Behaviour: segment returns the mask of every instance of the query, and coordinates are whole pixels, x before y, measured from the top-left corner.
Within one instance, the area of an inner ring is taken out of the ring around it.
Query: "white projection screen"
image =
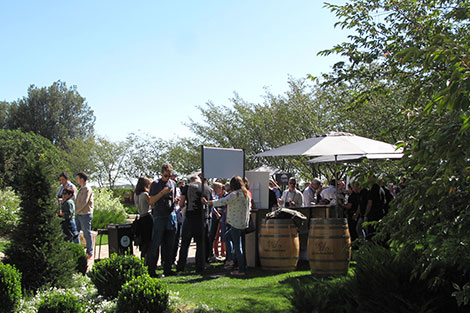
[[[237,175],[243,178],[244,176],[245,153],[243,149],[219,148],[202,146],[202,169],[203,177],[208,178],[222,178],[229,179]]]

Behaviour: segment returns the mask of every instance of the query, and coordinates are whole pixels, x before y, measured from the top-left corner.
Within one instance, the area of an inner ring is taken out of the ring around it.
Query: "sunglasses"
[[[162,175],[162,177],[167,178],[168,178],[172,175]]]

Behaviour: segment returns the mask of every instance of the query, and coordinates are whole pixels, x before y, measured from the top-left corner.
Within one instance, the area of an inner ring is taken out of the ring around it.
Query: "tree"
[[[2,101],[0,101],[0,129],[5,129],[7,125],[7,114],[9,106],[8,102]]]
[[[169,140],[164,143],[165,147],[164,158],[166,160],[173,165],[174,170],[177,174],[184,175],[188,175],[192,173],[201,169],[201,144],[197,138],[177,138],[173,140]]]
[[[390,238],[389,243],[403,254],[414,254],[416,258],[415,273],[425,276],[434,275],[436,284],[452,281],[461,285],[466,281],[469,287],[470,258],[470,247],[467,243],[470,236],[470,191],[468,187],[470,182],[470,169],[468,162],[470,155],[470,54],[470,5],[468,1],[450,0],[387,1],[369,0],[354,0],[344,5],[326,5],[339,17],[339,26],[356,30],[357,34],[350,36],[350,41],[338,45],[322,54],[338,53],[348,58],[348,62],[337,63],[332,74],[325,76],[328,85],[352,81],[358,78],[378,82],[383,85],[398,86],[403,90],[403,109],[399,114],[412,135],[404,139],[405,155],[403,165],[407,180],[407,186],[399,195],[394,204],[394,212],[385,218],[381,238]],[[365,98],[372,89],[364,88],[358,92],[357,99]],[[458,271],[458,273],[448,273],[446,266]],[[470,287],[457,290],[461,294]]]
[[[28,162],[27,156],[31,153],[45,158],[52,168],[57,176],[62,172],[68,170],[67,165],[63,160],[58,149],[52,145],[50,141],[42,137],[31,132],[25,133],[18,130],[0,130],[0,188],[3,189],[9,186],[18,191],[21,185],[21,179],[23,171]]]
[[[78,92],[76,86],[68,88],[65,82],[57,81],[49,87],[38,88],[32,84],[28,89],[28,95],[22,99],[13,102],[9,104],[6,127],[10,129],[20,129],[25,132],[32,131],[50,140],[54,145],[63,146],[68,138],[73,139],[80,137],[85,137],[93,134],[95,119],[93,112],[83,98]]]
[[[114,143],[104,138],[98,137],[96,141],[94,156],[96,171],[92,176],[97,179],[100,186],[107,186],[112,189],[119,178],[123,178],[124,165],[126,158],[128,146],[126,142],[120,142]]]
[[[274,95],[268,91],[264,96],[264,104],[256,104],[248,103],[237,95],[232,100],[232,107],[222,107],[209,102],[206,107],[199,107],[205,123],[199,123],[191,121],[188,125],[193,132],[207,144],[223,147],[244,148],[247,155],[251,155],[287,144],[302,140],[334,130],[348,132],[396,144],[397,138],[402,138],[402,121],[395,117],[397,112],[402,108],[397,105],[399,97],[392,101],[377,92],[369,96],[370,104],[359,109],[353,104],[355,85],[343,83],[333,85],[321,86],[317,81],[313,82],[306,79],[292,79],[288,81],[289,89],[284,95]],[[247,168],[253,168],[264,163],[293,172],[305,179],[311,179],[312,168],[305,162],[309,159],[305,157],[284,157],[280,158],[247,158]],[[315,176],[322,174],[327,176],[331,175],[327,164],[314,167]],[[381,118],[388,116],[389,123],[384,125]],[[369,81],[362,83],[372,85]],[[388,93],[392,93],[391,87]]]
[[[202,139],[203,144],[229,148],[243,148],[248,156],[286,144],[305,139],[325,132],[328,128],[329,112],[322,110],[321,103],[315,102],[315,87],[304,79],[299,80],[289,79],[289,89],[285,95],[274,95],[268,90],[264,96],[264,104],[258,104],[248,103],[237,94],[231,99],[232,107],[225,107],[208,102],[206,107],[198,107],[204,119],[204,123],[198,123],[191,120],[187,125],[197,137]],[[277,167],[298,172],[308,172],[309,168],[304,161],[297,158],[274,158],[264,159],[247,158],[246,168],[251,168],[261,165],[264,161]]]
[[[200,141],[196,138],[180,138],[165,140],[145,134],[140,135],[132,133],[126,138],[127,155],[124,164],[123,173],[131,183],[137,178],[141,176],[146,176],[151,178],[158,175],[161,171],[161,165],[166,162],[172,163],[175,173],[182,175],[187,175],[201,168],[200,162],[201,158],[200,153]]]
[[[13,233],[11,243],[6,251],[6,262],[14,265],[22,272],[22,284],[25,289],[36,290],[45,285],[60,286],[66,286],[71,279],[75,268],[74,262],[70,262],[71,258],[71,253],[64,239],[57,214],[57,206],[53,187],[55,179],[55,172],[45,155],[38,153],[30,152],[26,158],[25,167],[21,175],[21,184],[19,189],[21,196],[21,218],[18,226]]]
[[[128,179],[130,181],[141,176],[152,178],[160,172],[162,163],[164,162],[164,149],[165,149],[163,140],[147,134],[143,134],[141,135],[132,133],[127,136],[126,143],[128,150],[126,162],[125,161],[124,173]]]
[[[79,172],[84,172],[88,174],[93,176],[96,171],[95,156],[95,152],[97,148],[97,144],[94,136],[90,136],[86,137],[78,137],[74,139],[66,138],[64,146],[61,150],[62,156],[64,160],[68,165],[71,171],[72,176],[73,175]]]

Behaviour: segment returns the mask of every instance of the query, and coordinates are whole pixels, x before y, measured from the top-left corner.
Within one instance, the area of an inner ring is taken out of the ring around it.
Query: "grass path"
[[[247,276],[240,278],[231,277],[227,271],[223,269],[223,264],[218,264],[210,268],[204,276],[199,275],[192,272],[186,272],[177,276],[161,278],[167,283],[169,290],[179,293],[179,297],[182,304],[191,307],[208,307],[212,309],[216,312],[271,312],[275,313],[288,312],[291,308],[290,302],[286,297],[292,290],[291,284],[293,280],[304,279],[310,279],[310,271],[299,271],[284,273],[264,271],[260,269],[248,269]]]

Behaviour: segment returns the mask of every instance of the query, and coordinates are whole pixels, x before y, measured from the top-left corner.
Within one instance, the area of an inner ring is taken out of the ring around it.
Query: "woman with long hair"
[[[141,176],[138,180],[137,184],[136,184],[134,200],[139,215],[139,219],[135,223],[135,233],[137,238],[140,243],[139,248],[141,252],[141,257],[145,258],[150,245],[153,223],[152,217],[150,213],[149,196],[149,189],[152,182],[149,178]]]
[[[212,201],[208,201],[203,198],[203,203],[218,207],[226,205],[227,207],[227,222],[231,227],[225,235],[227,260],[226,265],[233,265],[235,257],[238,264],[238,269],[231,272],[232,275],[237,276],[244,276],[246,271],[244,253],[242,247],[242,237],[243,231],[249,226],[249,217],[251,206],[251,199],[243,181],[240,176],[236,176],[231,179],[230,184],[231,193],[224,198]]]

